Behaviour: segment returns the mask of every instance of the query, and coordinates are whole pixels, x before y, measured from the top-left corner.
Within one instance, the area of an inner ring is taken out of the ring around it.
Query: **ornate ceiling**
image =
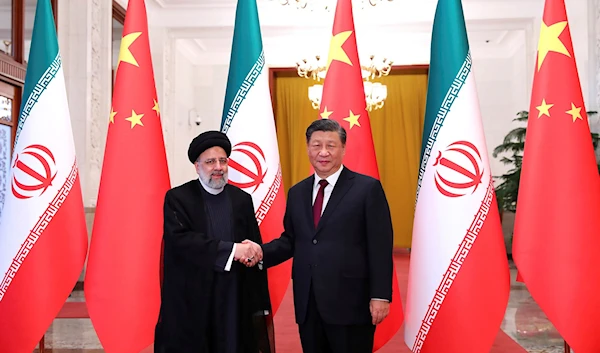
[[[178,46],[194,64],[214,64],[229,60],[235,13],[236,0],[146,0],[151,26],[167,27],[172,38],[177,39]],[[386,56],[400,64],[421,63],[428,55],[430,36],[437,0],[395,0],[362,10],[356,8],[354,12],[359,49],[365,56],[372,54]],[[515,51],[525,46],[532,50],[531,38],[536,36],[543,9],[544,0],[463,0],[463,4],[471,48],[475,57],[511,57]],[[278,0],[257,0],[263,39],[267,59],[273,65],[292,65],[303,57],[321,54],[327,50],[334,12],[297,10],[294,6],[281,6]],[[585,21],[586,0],[567,0],[567,8],[576,16],[582,13]],[[284,52],[275,50],[282,47],[287,48]]]

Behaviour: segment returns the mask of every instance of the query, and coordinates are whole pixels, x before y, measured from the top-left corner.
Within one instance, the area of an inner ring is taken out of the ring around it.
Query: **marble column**
[[[589,101],[587,105],[588,110],[596,110],[600,105],[600,61],[598,57],[600,54],[600,0],[588,0],[588,23],[589,29],[588,33],[589,45],[589,62],[588,60],[590,74],[589,91]]]
[[[157,94],[161,115],[161,122],[163,131],[163,135],[171,179],[173,181],[173,172],[172,163],[174,156],[173,142],[175,138],[175,129],[176,125],[175,110],[176,103],[174,77],[175,79],[175,62],[174,58],[175,52],[175,40],[170,33],[169,29],[162,27],[150,27],[149,31],[151,51]]]
[[[112,1],[100,0],[92,0],[91,17],[91,114],[88,120],[90,125],[86,147],[89,152],[88,165],[88,175],[86,188],[87,192],[87,205],[95,208],[99,185],[107,132],[112,96]]]
[[[63,60],[72,123],[85,208],[95,208],[99,183],[110,109],[112,72],[111,55],[112,2],[104,0],[59,0],[59,38]]]
[[[589,33],[588,37],[589,41],[589,57],[588,62],[589,66],[589,98],[586,107],[588,111],[599,111],[599,113],[590,117],[589,121],[591,132],[600,133],[600,0],[588,0],[588,19]],[[600,162],[600,147],[596,149],[596,157]]]
[[[105,0],[59,0],[58,29],[59,42],[64,68],[66,85],[77,158],[82,189],[88,235],[91,235],[107,131],[111,97],[112,77],[111,45],[112,39],[112,2]],[[85,267],[80,276],[79,281],[83,281],[85,274]]]

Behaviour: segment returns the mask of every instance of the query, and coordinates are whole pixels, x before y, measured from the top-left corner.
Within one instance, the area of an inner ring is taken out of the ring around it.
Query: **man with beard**
[[[161,307],[155,334],[155,353],[274,353],[272,320],[266,270],[254,265],[262,259],[262,254],[248,244],[240,243],[246,238],[260,244],[261,238],[251,196],[240,189],[227,183],[228,159],[231,152],[231,143],[226,135],[218,131],[207,131],[194,138],[188,149],[188,158],[194,165],[199,177],[166,192],[164,207],[164,275],[161,294]]]

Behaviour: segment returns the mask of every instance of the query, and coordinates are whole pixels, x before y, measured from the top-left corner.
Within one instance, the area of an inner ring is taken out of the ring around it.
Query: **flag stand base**
[[[41,340],[39,342],[39,353],[45,353],[45,336],[42,336]]]

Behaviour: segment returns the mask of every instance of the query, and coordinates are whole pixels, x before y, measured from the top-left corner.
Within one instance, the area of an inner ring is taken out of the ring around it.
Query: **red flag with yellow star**
[[[152,344],[160,305],[160,287],[159,272],[163,223],[163,198],[170,185],[166,157],[149,44],[147,18],[144,0],[129,0],[119,57],[99,192],[85,280],[85,296],[91,320],[101,343],[107,353],[122,352],[139,352]]]
[[[546,0],[538,47],[538,51],[527,130],[516,215],[513,248],[513,257],[518,270],[531,295],[562,336],[577,353],[591,353],[600,351],[600,337],[597,323],[600,317],[600,257],[598,253],[600,246],[600,182],[569,29],[564,0]]]
[[[321,118],[336,120],[344,127],[347,133],[346,155],[343,164],[351,170],[379,179],[379,175],[369,118],[366,106],[362,74],[358,56],[351,0],[338,0],[329,51],[326,77],[324,83],[320,114]],[[402,305],[396,273],[394,268],[392,281],[392,300],[389,314],[384,321],[377,326],[375,335],[374,352],[386,344],[397,332],[403,321]]]

